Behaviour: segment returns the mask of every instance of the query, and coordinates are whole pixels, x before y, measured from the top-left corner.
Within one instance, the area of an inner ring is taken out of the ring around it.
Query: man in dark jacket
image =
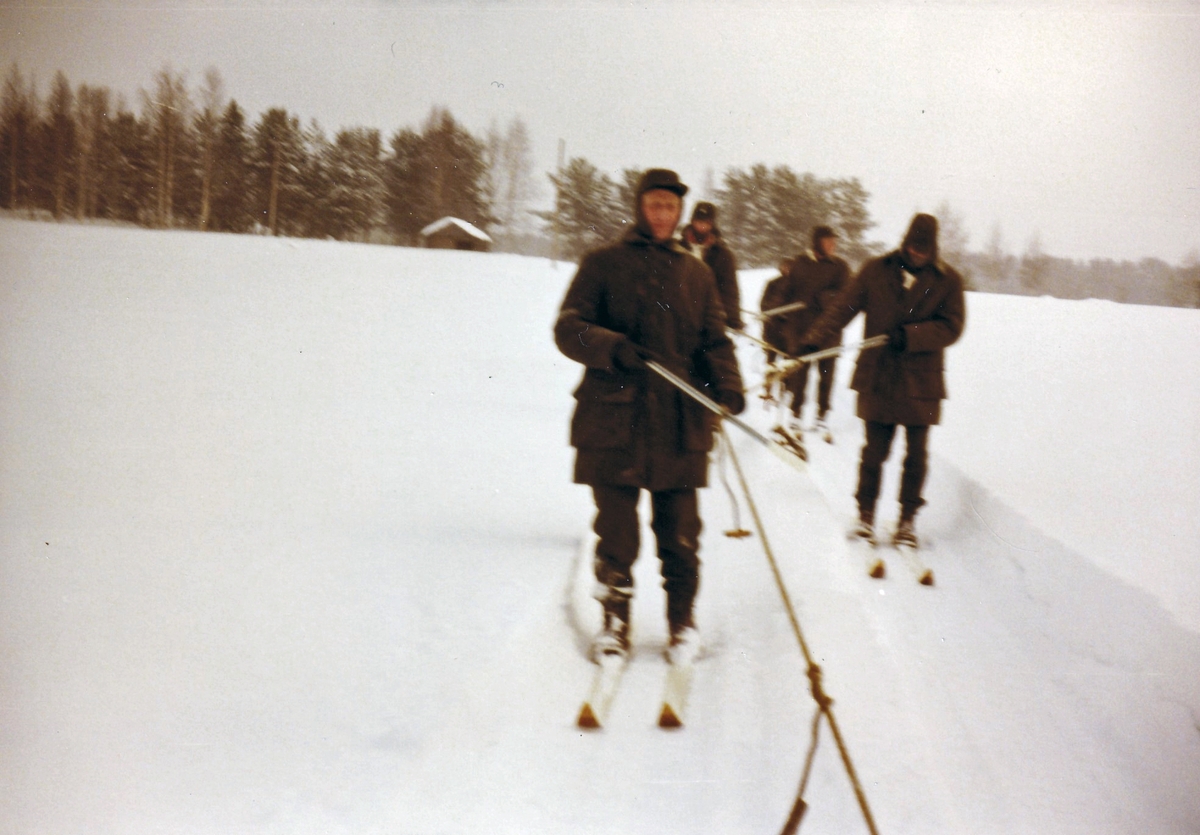
[[[861,311],[865,314],[864,336],[889,335],[886,347],[861,352],[850,387],[858,392],[857,415],[865,421],[866,443],[863,447],[856,496],[861,520],[854,533],[873,544],[875,511],[881,475],[898,424],[905,426],[907,446],[900,486],[900,518],[893,538],[894,544],[917,546],[913,520],[923,503],[922,490],[926,474],[928,428],[940,422],[940,403],[946,396],[944,377],[944,349],[959,339],[965,325],[965,304],[962,277],[938,258],[936,217],[920,213],[914,217],[900,249],[866,262],[848,289],[801,338],[809,345],[821,345]]]
[[[566,356],[587,366],[575,396],[577,403],[571,426],[571,442],[577,451],[573,480],[591,486],[597,510],[594,526],[597,538],[594,567],[605,626],[593,645],[593,654],[628,655],[629,604],[633,589],[632,567],[639,551],[638,499],[642,488],[651,492],[652,522],[666,595],[671,661],[694,656],[699,646],[692,610],[699,583],[699,537],[701,529],[696,489],[706,485],[708,454],[713,445],[714,415],[645,367],[648,358],[659,362],[735,413],[745,409],[744,391],[733,347],[725,329],[725,314],[712,272],[672,238],[682,212],[682,198],[688,189],[672,170],[654,169],[645,172],[636,190],[636,225],[621,241],[586,255],[566,293],[554,330],[557,346]]]
[[[832,331],[819,342],[811,345],[804,343],[803,338],[810,327],[846,288],[849,280],[849,268],[846,262],[836,255],[837,235],[831,227],[822,225],[812,229],[811,251],[795,258],[790,274],[784,304],[802,301],[806,307],[788,314],[785,326],[789,353],[800,354],[803,348],[825,349],[841,345],[841,329]],[[830,407],[831,393],[836,371],[836,357],[818,361],[817,432],[827,433],[826,417]],[[798,435],[802,431],[800,419],[806,396],[809,364],[805,363],[788,378],[788,387],[793,393],[791,408],[793,416],[793,431]]]
[[[778,265],[779,275],[766,283],[760,302],[760,311],[765,313],[782,305],[786,292],[786,286],[793,262],[792,258],[783,258]],[[762,342],[772,347],[764,348],[766,361],[769,365],[774,363],[778,354],[787,354],[787,346],[784,333],[782,316],[773,316],[762,320]],[[774,397],[769,387],[763,395],[764,400],[771,401]],[[782,388],[786,389],[786,380]]]
[[[735,330],[744,330],[744,323],[741,317],[739,288],[737,278],[737,269],[735,256],[723,239],[716,224],[717,210],[711,202],[700,201],[694,207],[691,222],[682,231],[682,239],[685,246],[711,268],[715,277],[720,297],[725,309],[728,328]]]

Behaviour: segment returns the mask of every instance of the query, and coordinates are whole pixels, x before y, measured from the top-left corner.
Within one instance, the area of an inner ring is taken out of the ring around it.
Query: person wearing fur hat
[[[596,661],[603,655],[629,656],[629,606],[633,591],[632,567],[639,551],[638,501],[642,490],[650,492],[652,521],[665,592],[669,635],[668,658],[673,662],[694,657],[700,644],[692,609],[700,582],[699,538],[701,530],[697,489],[705,486],[716,416],[646,367],[650,359],[681,376],[736,415],[746,407],[743,385],[713,273],[672,238],[682,213],[682,198],[688,189],[673,171],[652,168],[642,176],[635,194],[635,226],[620,241],[585,255],[564,297],[553,331],[560,352],[585,366],[570,427],[570,440],[576,451],[574,481],[591,486],[596,507],[594,570],[604,625],[591,647]]]
[[[830,226],[818,225],[812,231],[810,252],[802,254],[795,259],[788,278],[786,297],[782,303],[804,302],[805,308],[786,314],[784,325],[789,352],[800,355],[807,346],[802,339],[808,329],[846,288],[850,275],[848,263],[836,255],[837,234]],[[836,357],[818,361],[817,406],[816,426],[818,431],[831,440],[826,422],[836,370]],[[788,389],[793,393],[791,408],[794,434],[802,431],[800,418],[806,397],[809,365],[805,364],[787,378]],[[841,345],[841,330],[835,330],[815,346],[818,350]]]
[[[700,201],[694,207],[690,223],[683,230],[682,239],[685,246],[711,268],[716,278],[718,288],[726,313],[728,328],[735,330],[744,330],[744,322],[741,317],[739,288],[737,278],[736,259],[732,251],[724,241],[716,224],[717,210],[712,202]]]
[[[940,422],[942,400],[947,396],[944,378],[944,350],[959,339],[965,326],[965,299],[961,274],[938,258],[938,222],[931,214],[916,214],[899,249],[868,261],[836,303],[827,309],[802,338],[808,345],[817,346],[845,327],[860,312],[865,314],[864,336],[888,335],[886,346],[860,352],[851,386],[857,393],[857,414],[865,423],[865,443],[862,450],[856,496],[860,517],[854,535],[875,544],[875,513],[883,464],[887,460],[897,426],[905,426],[906,444],[899,495],[900,515],[893,537],[893,544],[916,547],[915,516],[924,503],[922,492],[927,470],[928,428]]]

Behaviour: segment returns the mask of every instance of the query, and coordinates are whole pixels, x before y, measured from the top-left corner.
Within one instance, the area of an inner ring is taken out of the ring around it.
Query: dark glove
[[[745,408],[745,400],[744,395],[740,392],[732,390],[718,390],[717,402],[724,407],[732,414],[736,415],[742,413]]]
[[[907,340],[906,332],[903,325],[899,325],[888,331],[888,347],[897,353],[905,351]]]
[[[646,371],[646,352],[630,340],[626,338],[617,343],[612,354],[613,363],[619,370],[627,372]]]

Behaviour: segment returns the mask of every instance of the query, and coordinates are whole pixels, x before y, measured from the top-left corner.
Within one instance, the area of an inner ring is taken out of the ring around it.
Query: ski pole
[[[796,370],[802,365],[833,357],[837,357],[854,350],[864,350],[881,346],[888,342],[888,337],[885,333],[859,342],[816,351],[784,362],[767,372],[767,378],[778,379],[787,376]]]
[[[790,360],[794,358],[782,351],[777,347],[743,330],[735,329],[731,329],[735,335],[743,337],[762,348],[771,351],[780,356]]]
[[[712,412],[729,421],[787,463],[801,472],[806,472],[806,467],[803,461],[735,416],[727,409],[719,404],[687,382],[655,361],[646,361],[647,367]]]
[[[806,302],[794,302],[759,312],[751,311],[743,309],[742,312],[759,320],[766,320],[785,313],[807,308]]]

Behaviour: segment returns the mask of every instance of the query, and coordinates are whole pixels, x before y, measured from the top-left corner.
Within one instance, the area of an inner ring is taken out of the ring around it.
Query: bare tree
[[[225,99],[223,80],[217,68],[211,67],[206,71],[204,84],[199,92],[199,108],[194,121],[199,154],[200,202],[198,228],[206,232],[210,222],[214,173],[216,165],[216,154]]]
[[[963,263],[968,252],[969,234],[965,228],[963,216],[952,208],[947,200],[943,200],[937,207],[934,213],[938,219],[939,233],[939,253],[947,262],[956,267]]]
[[[76,218],[92,217],[97,214],[99,195],[99,182],[98,169],[103,155],[108,122],[109,92],[107,88],[93,87],[84,84],[79,86],[75,99],[76,114],[75,118],[77,143],[76,152]]]
[[[1040,292],[1047,289],[1046,284],[1048,278],[1049,262],[1048,256],[1044,252],[1040,232],[1034,231],[1030,238],[1025,251],[1020,260],[1019,267],[1019,277],[1022,288],[1029,292]]]
[[[520,117],[514,117],[507,128],[501,148],[500,161],[501,181],[496,203],[500,222],[510,233],[519,234],[528,231],[529,219],[529,205],[537,196],[537,189],[533,174],[533,158],[532,143],[526,126]]]
[[[173,210],[177,157],[182,133],[185,129],[191,108],[184,75],[174,72],[168,64],[155,76],[155,88],[153,94],[142,92],[147,121],[151,124],[155,145],[155,209],[156,223],[161,227],[170,227],[173,222]]]

